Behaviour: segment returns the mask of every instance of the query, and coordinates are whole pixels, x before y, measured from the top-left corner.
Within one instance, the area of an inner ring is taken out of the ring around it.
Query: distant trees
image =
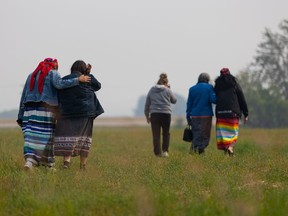
[[[263,40],[258,46],[255,57],[252,63],[248,66],[246,70],[238,74],[237,78],[242,86],[248,104],[249,112],[249,125],[253,127],[263,127],[267,128],[282,127],[288,127],[288,20],[283,20],[279,26],[280,32],[273,33],[269,29],[265,29]]]
[[[176,93],[175,94],[176,98],[177,96],[177,103],[174,105],[172,105],[172,115],[175,116],[185,116],[186,114],[186,99],[182,96]],[[143,96],[139,97],[136,109],[134,111],[134,115],[137,116],[144,116],[144,108],[146,100],[146,96]]]
[[[279,25],[279,32],[273,32],[267,28],[263,34],[263,41],[257,46],[256,55],[248,67],[237,75],[238,80],[240,83],[246,98],[249,110],[249,126],[254,127],[271,128],[288,127],[288,20],[283,20]],[[186,105],[186,99],[177,94],[178,100],[177,104],[173,108],[173,114],[177,116],[181,116],[185,115]],[[136,116],[144,116],[144,107],[146,96],[141,96],[138,102],[138,105],[134,112]]]
[[[0,112],[0,119],[14,119],[16,120],[18,116],[18,109],[14,109],[12,110],[4,111]]]

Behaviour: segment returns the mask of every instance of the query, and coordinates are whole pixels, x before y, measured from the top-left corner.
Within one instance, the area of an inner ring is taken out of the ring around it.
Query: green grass
[[[212,132],[211,141],[205,156],[189,155],[189,144],[181,141],[183,129],[171,128],[170,158],[158,158],[152,154],[151,131],[149,127],[113,128],[101,128],[95,127],[93,137],[93,143],[88,160],[87,171],[82,173],[79,169],[79,157],[73,158],[70,170],[61,170],[62,158],[56,157],[56,172],[51,172],[43,167],[36,167],[33,172],[23,172],[23,138],[20,129],[0,129],[0,215],[87,215],[182,215],[241,215],[245,216],[254,215],[288,215],[288,129],[281,129],[273,130],[240,128],[239,140],[235,148],[236,158],[225,157],[223,153],[216,149],[214,128]]]

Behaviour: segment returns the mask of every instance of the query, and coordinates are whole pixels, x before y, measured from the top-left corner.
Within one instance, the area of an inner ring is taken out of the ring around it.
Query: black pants
[[[171,114],[161,113],[152,113],[151,116],[151,124],[153,139],[154,154],[158,156],[160,156],[163,150],[164,153],[165,151],[169,152],[170,132]],[[162,130],[162,151],[161,150],[161,128]]]

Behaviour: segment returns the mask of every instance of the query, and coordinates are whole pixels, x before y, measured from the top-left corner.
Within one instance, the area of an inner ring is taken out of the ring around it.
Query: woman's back
[[[71,88],[65,89],[59,91],[60,115],[61,118],[86,117],[96,117],[97,107],[99,103],[95,94],[94,91],[98,91],[101,87],[101,83],[97,81],[93,75],[89,75],[91,78],[91,83],[80,84],[77,86]],[[77,77],[82,74],[78,72],[74,72],[66,76],[62,79],[69,79],[73,77]]]

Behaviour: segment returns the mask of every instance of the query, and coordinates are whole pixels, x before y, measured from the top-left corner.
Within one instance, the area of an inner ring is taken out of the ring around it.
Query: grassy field
[[[157,158],[152,154],[151,132],[149,127],[95,127],[93,137],[93,142],[88,161],[87,171],[82,173],[79,169],[79,158],[73,158],[70,170],[61,170],[62,158],[56,158],[56,172],[51,172],[43,167],[38,167],[32,172],[23,172],[23,137],[19,128],[1,129],[0,134],[0,215],[89,215],[134,215],[138,216],[147,215],[237,215],[249,216],[254,215],[271,215],[275,216],[288,214],[288,129],[282,129],[273,130],[240,128],[240,134],[238,142],[235,148],[236,158],[225,157],[223,153],[216,149],[214,128],[212,132],[212,139],[205,156],[189,155],[189,144],[182,141],[182,129],[171,128],[170,158]]]

